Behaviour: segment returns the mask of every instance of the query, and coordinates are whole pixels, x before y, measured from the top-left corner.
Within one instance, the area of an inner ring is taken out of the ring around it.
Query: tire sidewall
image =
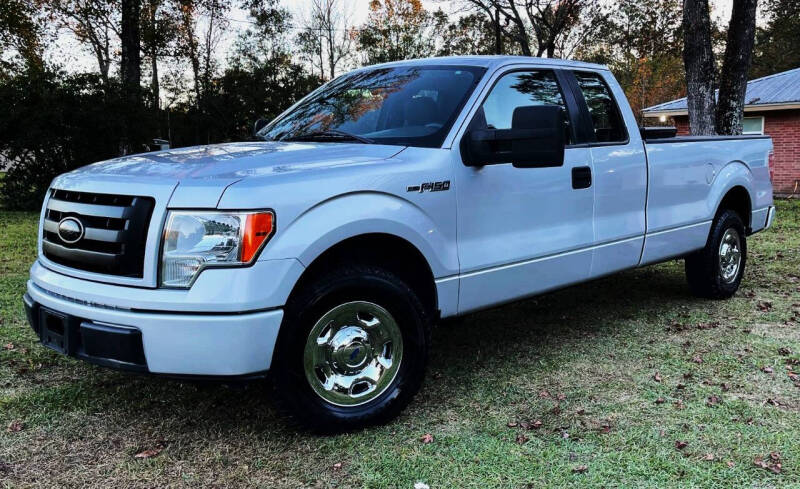
[[[306,417],[303,422],[318,431],[334,431],[384,421],[404,407],[419,387],[427,362],[428,346],[426,328],[426,315],[419,301],[405,285],[392,275],[374,272],[346,273],[339,276],[329,275],[315,283],[287,305],[275,356],[276,385],[282,398],[287,402],[292,414]],[[353,301],[372,302],[386,309],[398,323],[403,339],[403,358],[393,381],[382,394],[361,406],[338,406],[327,402],[313,391],[304,373],[303,360],[304,350],[310,331],[321,317],[336,306]]]
[[[744,224],[740,216],[736,213],[732,211],[725,211],[719,216],[714,229],[710,252],[712,260],[712,266],[714,271],[715,285],[718,289],[732,295],[739,287],[745,272],[747,257],[747,249],[746,236]],[[719,248],[723,237],[727,229],[732,228],[738,233],[741,250],[741,262],[734,281],[726,282],[722,279],[719,263],[720,258],[719,253]]]

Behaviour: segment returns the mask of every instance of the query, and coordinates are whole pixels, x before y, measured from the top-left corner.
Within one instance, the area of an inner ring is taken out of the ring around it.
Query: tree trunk
[[[687,84],[687,98],[690,132],[694,135],[710,135],[715,134],[714,116],[715,112],[715,101],[713,84],[714,70],[714,60],[711,41],[711,33],[708,0],[684,0],[683,18],[684,36],[684,49],[683,53]]]
[[[732,14],[727,35],[727,41],[721,75],[719,94],[716,111],[716,130],[718,134],[737,135],[742,133],[742,121],[747,83],[747,77],[751,64],[755,35],[757,0],[734,0]]]
[[[494,24],[495,36],[495,54],[499,55],[503,54],[503,47],[502,32],[500,22],[500,12],[499,8],[495,8]]]
[[[138,102],[141,78],[140,57],[140,37],[139,28],[140,0],[122,0],[121,33],[121,78],[122,84],[131,99]]]
[[[160,105],[160,90],[158,73],[157,58],[155,50],[150,56],[151,60],[151,68],[152,74],[151,83],[151,87],[153,99],[153,107],[154,111],[158,112]]]

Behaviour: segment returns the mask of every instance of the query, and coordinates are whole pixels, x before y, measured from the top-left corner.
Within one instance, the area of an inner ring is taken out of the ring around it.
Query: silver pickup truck
[[[256,123],[255,141],[183,148],[129,156],[92,164],[54,179],[41,212],[38,258],[31,269],[25,302],[30,324],[46,347],[106,367],[175,377],[237,379],[271,376],[280,405],[315,430],[336,431],[392,419],[420,389],[428,359],[431,327],[438,321],[628,269],[676,258],[684,259],[690,292],[716,300],[734,295],[745,272],[748,236],[769,227],[774,217],[769,161],[772,147],[769,137],[678,137],[664,129],[640,130],[622,90],[606,67],[578,62],[520,57],[458,57],[397,62],[355,70],[319,88],[272,121]]]

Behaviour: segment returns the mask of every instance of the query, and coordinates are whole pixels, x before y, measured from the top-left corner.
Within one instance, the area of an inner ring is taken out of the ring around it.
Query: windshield
[[[399,66],[362,70],[344,75],[323,86],[289,112],[259,131],[258,136],[268,140],[285,140],[318,138],[334,141],[353,141],[421,147],[439,147],[465,102],[485,71],[483,68],[455,66]]]

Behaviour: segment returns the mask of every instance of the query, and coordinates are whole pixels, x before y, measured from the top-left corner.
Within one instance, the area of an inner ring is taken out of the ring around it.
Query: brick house
[[[774,146],[774,154],[771,164],[774,189],[777,194],[800,194],[800,68],[752,80],[748,82],[745,100],[743,127],[744,134],[765,134],[772,137]],[[662,123],[671,119],[681,136],[689,133],[686,97],[650,107],[643,110],[643,117],[648,118],[658,118]]]

